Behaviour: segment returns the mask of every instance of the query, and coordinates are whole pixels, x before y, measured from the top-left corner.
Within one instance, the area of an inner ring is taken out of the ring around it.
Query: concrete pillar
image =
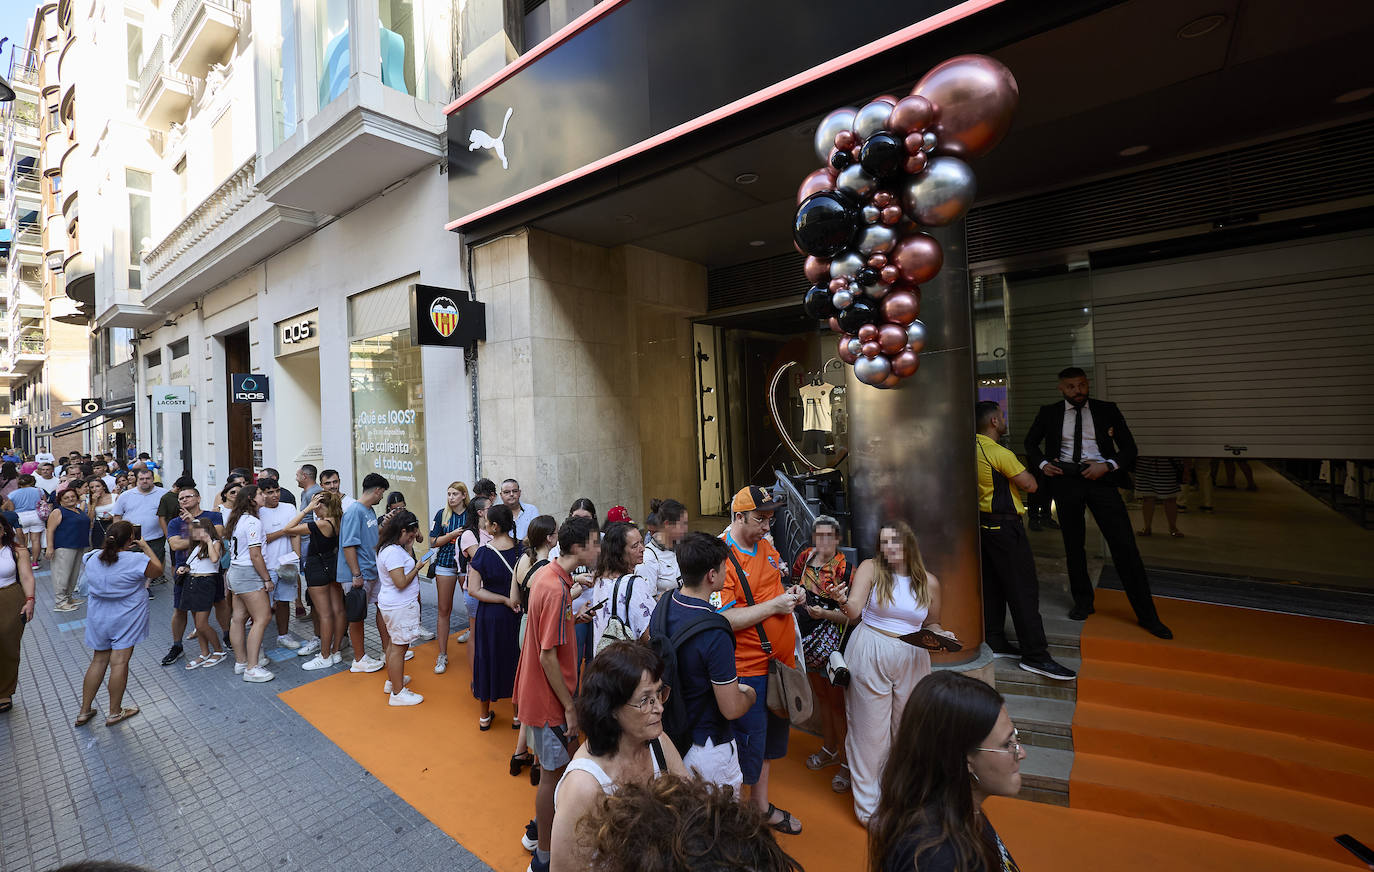
[[[918,372],[894,390],[878,390],[858,382],[850,368],[847,378],[851,430],[849,464],[854,543],[863,559],[872,556],[880,526],[888,519],[906,519],[917,535],[926,567],[939,578],[942,594],[941,625],[956,633],[965,646],[961,653],[932,655],[935,663],[988,672],[984,679],[991,680],[991,655],[981,650],[983,637],[974,450],[975,373],[964,222],[932,232],[944,249],[944,266],[934,280],[922,287],[921,318],[927,328],[927,341]]]

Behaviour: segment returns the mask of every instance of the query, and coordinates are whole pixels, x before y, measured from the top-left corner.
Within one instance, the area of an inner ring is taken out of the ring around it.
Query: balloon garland
[[[1019,89],[1010,71],[996,60],[977,54],[948,59],[928,72],[907,97],[881,96],[860,108],[846,107],[830,112],[816,129],[815,149],[824,166],[805,177],[798,191],[799,206],[793,229],[797,248],[806,256],[805,273],[812,286],[802,300],[806,312],[838,332],[838,357],[853,367],[860,382],[879,388],[892,388],[917,371],[927,331],[920,319],[920,285],[934,278],[944,262],[940,244],[921,228],[945,226],[961,218],[973,201],[977,182],[965,159],[984,155],[1004,137],[1016,107]]]

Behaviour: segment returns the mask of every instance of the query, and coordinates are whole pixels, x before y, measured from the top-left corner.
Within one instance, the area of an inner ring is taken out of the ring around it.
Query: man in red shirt
[[[738,681],[755,689],[755,701],[746,714],[734,721],[741,769],[750,800],[765,814],[771,827],[785,834],[800,834],[802,824],[785,810],[776,808],[768,800],[769,761],[786,756],[790,725],[788,720],[772,713],[766,706],[769,658],[792,664],[797,643],[791,611],[805,600],[805,591],[798,585],[784,590],[783,577],[788,570],[771,541],[765,539],[775,510],[780,506],[764,489],[752,485],[739,491],[731,501],[732,523],[722,537],[732,553],[727,565],[727,576],[720,595],[725,607],[723,613],[735,631]],[[771,655],[764,651],[761,636],[765,635],[771,646]],[[749,591],[748,595],[741,581],[738,570],[743,570]]]
[[[578,729],[573,696],[577,681],[575,615],[572,608],[574,582],[571,573],[577,566],[595,566],[601,542],[594,519],[573,516],[562,524],[558,535],[560,554],[534,576],[529,595],[527,629],[516,676],[515,699],[530,749],[537,755],[542,773],[536,797],[537,844],[528,829],[522,844],[534,853],[528,872],[547,872],[549,865],[549,846],[554,814],[554,792],[575,747]]]

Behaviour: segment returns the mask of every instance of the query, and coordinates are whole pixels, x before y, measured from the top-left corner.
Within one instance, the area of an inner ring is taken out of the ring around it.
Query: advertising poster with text
[[[423,505],[426,498],[423,392],[420,350],[411,346],[408,329],[355,341],[350,344],[350,376],[352,407],[355,489],[360,488],[363,478],[370,473],[379,473],[389,480],[392,490],[399,490],[418,505]]]

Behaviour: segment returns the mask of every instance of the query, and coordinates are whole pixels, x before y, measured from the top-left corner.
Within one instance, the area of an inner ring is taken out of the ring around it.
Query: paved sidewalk
[[[276,694],[336,671],[305,672],[293,651],[268,649],[276,681],[249,685],[232,674],[232,657],[213,669],[184,670],[184,660],[165,668],[159,665],[170,644],[171,586],[153,587],[150,639],[135,649],[124,704],[138,704],[142,713],[121,725],[104,727],[108,696],[103,685],[95,703],[102,714],[85,727],[73,728],[89,654],[83,643],[85,609],[55,614],[47,563],[37,576],[37,611],[23,638],[21,671],[13,711],[0,716],[0,870],[44,872],[81,859],[116,859],[163,872],[213,870],[483,870],[489,868],[389,790],[280,701]],[[434,627],[433,585],[421,587],[426,625]],[[375,627],[368,621],[368,650],[379,651]],[[310,631],[293,620],[293,633],[304,638]],[[464,623],[460,599],[454,628]]]

